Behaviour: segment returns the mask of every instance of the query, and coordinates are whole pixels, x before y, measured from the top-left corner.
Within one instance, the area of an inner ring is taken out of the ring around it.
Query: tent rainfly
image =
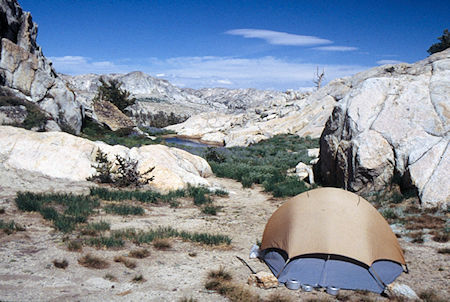
[[[294,280],[306,285],[317,287],[334,287],[343,289],[366,290],[378,293],[383,292],[387,284],[391,283],[403,272],[407,272],[405,260],[397,239],[389,225],[379,212],[366,200],[353,193],[337,188],[319,188],[298,195],[289,200],[276,210],[266,224],[261,245],[259,256],[268,266],[281,283]]]

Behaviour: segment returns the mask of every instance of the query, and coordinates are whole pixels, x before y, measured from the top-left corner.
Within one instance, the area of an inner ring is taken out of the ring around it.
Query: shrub
[[[137,249],[129,252],[129,257],[131,257],[141,259],[145,258],[149,256],[150,256],[150,252],[146,249]]]
[[[133,269],[137,267],[137,266],[136,262],[127,258],[123,256],[116,256],[115,258],[114,256],[114,261],[117,262],[123,263],[127,268]]]
[[[105,205],[104,209],[107,213],[111,213],[125,216],[128,215],[143,215],[145,212],[143,208],[139,206],[122,205],[112,204],[111,204],[106,206]]]
[[[82,251],[82,242],[79,240],[72,240],[67,243],[67,247],[69,251],[74,251],[78,252]]]
[[[140,275],[136,275],[132,280],[132,282],[145,282],[146,280],[141,273]]]
[[[137,168],[138,161],[124,158],[119,155],[115,155],[115,162],[111,162],[108,160],[107,155],[98,149],[96,157],[96,164],[91,166],[96,169],[96,174],[86,179],[88,180],[103,183],[110,183],[118,187],[137,186],[145,185],[146,184],[153,180],[153,177],[145,177],[155,169],[153,167],[143,173],[140,173]]]
[[[64,269],[68,267],[68,261],[65,259],[61,260],[61,261],[56,259],[52,261],[54,262],[53,263],[55,267],[59,268]]]
[[[386,209],[381,212],[382,216],[386,219],[397,219],[398,217],[394,210],[390,209],[392,208],[388,208]]]
[[[172,246],[171,242],[168,240],[164,238],[160,238],[162,239],[157,239],[153,241],[153,247],[158,250],[167,250],[171,248]]]
[[[112,236],[108,237],[101,236],[99,237],[93,237],[85,239],[85,243],[90,246],[94,246],[97,248],[115,248],[124,246],[124,242],[122,238],[117,238]]]
[[[109,267],[109,263],[101,258],[93,255],[91,254],[87,254],[82,257],[78,259],[78,263],[81,265],[89,268],[102,269]]]
[[[223,208],[219,206],[217,206],[207,205],[202,208],[202,213],[209,215],[217,215],[217,212]]]

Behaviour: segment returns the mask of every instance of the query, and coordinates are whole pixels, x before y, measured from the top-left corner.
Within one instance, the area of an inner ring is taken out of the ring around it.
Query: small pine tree
[[[117,80],[113,79],[108,81],[103,78],[100,78],[101,86],[98,87],[98,91],[94,101],[102,100],[109,101],[117,107],[123,112],[125,108],[134,104],[136,100],[135,98],[130,98],[130,93],[127,91],[120,88],[122,84]]]
[[[433,44],[428,50],[427,50],[430,55],[444,50],[448,48],[450,48],[450,32],[447,30],[449,29],[445,29],[443,34],[442,36],[437,38],[437,39],[441,41],[441,42]]]
[[[108,155],[100,150],[102,149],[98,149],[96,156],[96,165],[92,165],[92,167],[96,169],[96,174],[88,178],[88,180],[97,181],[95,182],[104,183],[113,183],[111,172],[113,164],[108,160],[107,156]]]

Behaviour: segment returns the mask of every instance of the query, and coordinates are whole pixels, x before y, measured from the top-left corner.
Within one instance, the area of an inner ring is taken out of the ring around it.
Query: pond
[[[211,147],[211,145],[206,144],[182,138],[174,137],[168,137],[170,138],[165,138],[163,139],[167,142],[165,143],[170,143],[180,145],[191,147],[200,147],[204,148]]]

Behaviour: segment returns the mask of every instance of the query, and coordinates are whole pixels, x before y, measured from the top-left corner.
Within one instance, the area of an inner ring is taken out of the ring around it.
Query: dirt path
[[[109,221],[113,229],[132,227],[138,229],[161,226],[171,226],[180,230],[226,234],[232,238],[232,247],[216,249],[178,240],[172,240],[172,248],[166,251],[157,250],[150,246],[151,256],[145,259],[138,260],[138,268],[128,269],[123,264],[112,262],[114,256],[127,254],[134,246],[129,245],[119,250],[97,250],[93,248],[85,247],[82,253],[69,252],[62,241],[62,235],[53,231],[51,227],[36,213],[22,213],[16,209],[12,199],[14,190],[10,190],[6,194],[0,195],[0,207],[6,208],[6,213],[0,215],[0,219],[7,221],[12,219],[27,226],[27,231],[9,235],[0,234],[0,300],[17,301],[27,300],[44,301],[177,301],[183,298],[194,298],[200,301],[226,301],[222,296],[204,289],[204,283],[208,271],[223,266],[232,273],[235,281],[245,286],[250,271],[235,256],[247,259],[251,245],[261,238],[266,221],[283,200],[273,200],[258,187],[243,189],[240,183],[227,179],[213,178],[209,180],[217,187],[225,189],[230,193],[228,197],[216,198],[216,204],[224,207],[216,217],[202,214],[198,207],[193,206],[190,200],[184,200],[179,208],[146,205],[146,214],[140,217],[128,217],[101,215],[93,219]],[[448,296],[449,265],[448,256],[436,252],[437,248],[447,246],[429,241],[419,245],[406,242],[400,238],[402,246],[405,250],[411,274],[399,277],[400,282],[409,285],[418,292],[424,289],[433,288]],[[330,299],[327,294],[317,292],[308,294],[297,291],[290,291],[283,287],[269,290],[258,289],[253,287],[252,290],[264,297],[276,291],[297,299]],[[78,264],[77,259],[89,252],[101,256],[109,261],[110,267],[102,270],[88,269]],[[34,185],[28,189],[24,181],[21,189],[45,191],[45,186],[57,191],[65,184],[44,181],[38,188]],[[56,268],[51,262],[55,259],[68,259],[69,265],[65,270]],[[269,271],[265,265],[255,260],[247,260],[256,271]],[[85,191],[88,184],[80,184],[71,187],[77,192]],[[130,280],[141,274],[148,281],[141,283],[135,283]],[[113,282],[104,278],[107,273],[118,279]],[[373,299],[383,299],[373,294]],[[65,188],[70,190],[70,183]],[[37,179],[29,182],[34,183]]]

